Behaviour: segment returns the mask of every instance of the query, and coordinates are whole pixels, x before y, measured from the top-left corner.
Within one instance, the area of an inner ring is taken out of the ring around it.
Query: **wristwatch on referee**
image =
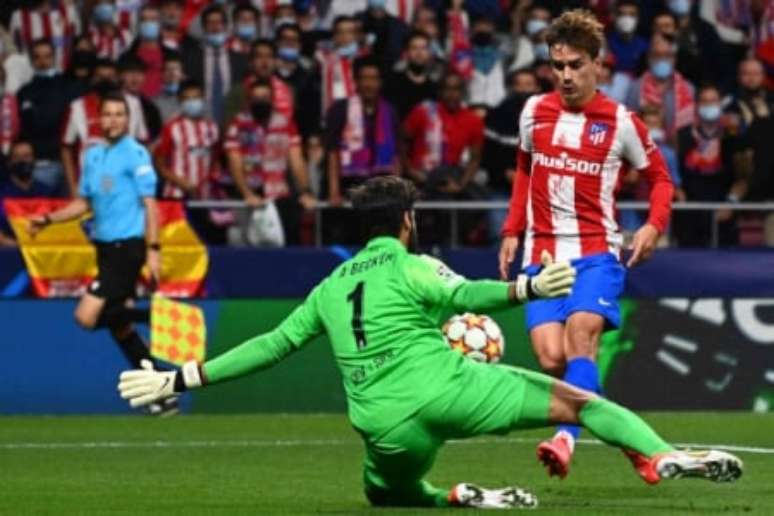
[[[161,250],[161,246],[160,243],[156,242],[152,242],[147,244],[147,248],[154,251],[159,251]]]

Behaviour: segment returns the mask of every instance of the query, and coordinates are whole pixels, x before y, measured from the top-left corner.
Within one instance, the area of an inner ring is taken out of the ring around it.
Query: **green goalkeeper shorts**
[[[470,361],[463,366],[455,380],[430,403],[413,416],[376,440],[366,439],[366,457],[364,467],[366,493],[370,499],[389,500],[391,505],[433,505],[428,498],[437,497],[421,479],[432,466],[439,448],[446,440],[472,437],[487,434],[505,434],[513,430],[541,427],[549,424],[549,407],[554,380],[547,375],[510,366],[481,364]]]

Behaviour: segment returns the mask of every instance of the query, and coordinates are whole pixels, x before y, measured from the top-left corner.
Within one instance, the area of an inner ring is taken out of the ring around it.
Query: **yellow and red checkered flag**
[[[200,363],[204,362],[206,349],[206,327],[203,312],[199,307],[173,300],[160,295],[154,295],[151,302],[151,354],[155,357],[173,364],[180,365],[190,360],[195,360]]]

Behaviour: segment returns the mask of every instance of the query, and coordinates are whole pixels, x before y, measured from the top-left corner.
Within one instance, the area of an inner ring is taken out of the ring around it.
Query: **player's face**
[[[551,66],[556,87],[566,105],[574,107],[580,107],[590,100],[596,92],[598,69],[600,65],[599,59],[593,60],[586,52],[571,47],[565,44],[555,44],[550,48]]]
[[[110,141],[114,141],[122,137],[128,130],[128,114],[124,103],[117,101],[108,101],[103,103],[100,115],[100,119],[103,136]]]

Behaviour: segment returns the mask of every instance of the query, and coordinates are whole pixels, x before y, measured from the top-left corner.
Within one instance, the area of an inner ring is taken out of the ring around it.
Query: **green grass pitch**
[[[47,514],[149,514],[180,515],[371,514],[389,510],[370,508],[362,495],[361,478],[362,443],[342,415],[249,415],[241,416],[187,416],[165,419],[134,417],[0,417],[0,515]],[[570,476],[564,481],[549,479],[535,460],[535,444],[551,432],[524,432],[446,445],[428,479],[445,488],[461,480],[492,487],[514,484],[534,490],[540,501],[538,512],[546,514],[774,514],[774,415],[689,413],[648,414],[646,418],[671,442],[734,445],[748,450],[737,452],[745,462],[745,474],[737,484],[722,485],[696,480],[670,481],[654,487],[641,483],[619,451],[594,443],[580,443]],[[461,510],[433,510],[431,514],[461,514]],[[413,514],[420,511],[405,509],[388,511]]]

